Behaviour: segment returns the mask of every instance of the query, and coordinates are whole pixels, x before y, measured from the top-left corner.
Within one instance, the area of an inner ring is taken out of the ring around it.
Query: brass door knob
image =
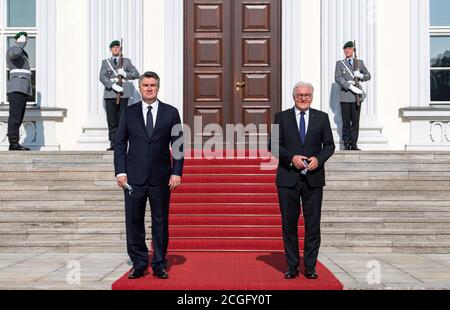
[[[243,88],[245,88],[246,84],[245,82],[237,82],[236,85],[236,91],[238,92]]]

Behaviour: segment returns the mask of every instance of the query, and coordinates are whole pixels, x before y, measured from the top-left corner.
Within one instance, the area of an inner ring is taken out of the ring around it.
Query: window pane
[[[31,68],[36,68],[36,38],[34,37],[28,37],[28,42],[25,48],[25,50],[28,54]],[[9,37],[8,40],[8,48],[14,45],[15,44],[15,40],[13,37]]]
[[[450,37],[431,37],[431,67],[450,67]]]
[[[36,0],[7,0],[7,22],[8,20],[7,27],[36,27]]]
[[[431,70],[431,100],[434,102],[445,101],[450,102],[450,71],[446,70]]]

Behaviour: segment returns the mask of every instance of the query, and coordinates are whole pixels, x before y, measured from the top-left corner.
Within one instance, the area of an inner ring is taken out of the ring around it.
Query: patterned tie
[[[305,112],[301,112],[300,124],[299,128],[301,140],[302,144],[304,144],[306,139],[306,129]]]
[[[153,107],[151,106],[149,106],[147,114],[147,121],[146,125],[147,131],[149,135],[149,137],[151,137],[154,129],[154,122],[152,112]]]

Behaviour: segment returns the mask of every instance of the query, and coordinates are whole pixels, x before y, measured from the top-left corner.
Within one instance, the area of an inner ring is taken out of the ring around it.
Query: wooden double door
[[[255,125],[258,129],[262,125],[267,125],[267,130],[258,130],[257,135],[268,135],[275,115],[281,108],[281,0],[185,0],[185,86],[184,109],[185,123],[189,125],[193,135],[201,136],[204,141],[219,133],[205,130],[208,125],[215,124],[219,125],[225,130],[227,124]],[[194,126],[195,117],[201,117],[203,126]],[[255,133],[246,133],[246,138]]]

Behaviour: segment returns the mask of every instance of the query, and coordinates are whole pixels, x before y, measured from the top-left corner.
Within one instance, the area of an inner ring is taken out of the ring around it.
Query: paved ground
[[[105,290],[110,289],[112,283],[129,270],[127,255],[113,254],[58,254],[0,254],[0,289],[92,289]],[[330,255],[321,255],[320,260],[341,280],[347,289],[450,289],[450,255],[368,255],[342,254]]]

